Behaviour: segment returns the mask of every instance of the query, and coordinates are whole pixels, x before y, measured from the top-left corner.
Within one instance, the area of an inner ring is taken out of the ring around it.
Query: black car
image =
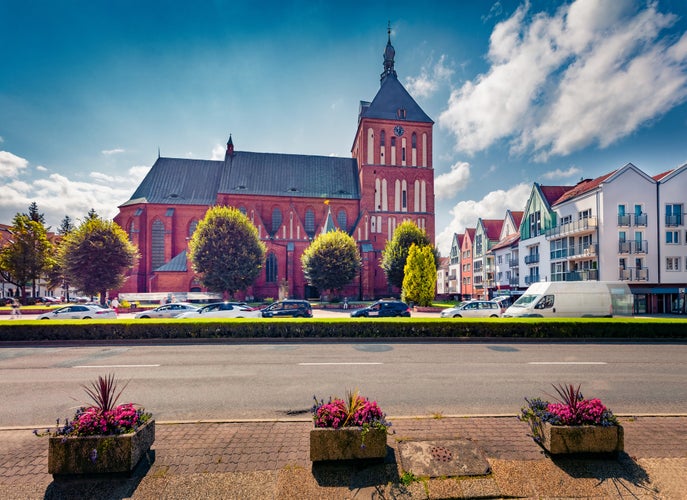
[[[267,318],[278,317],[292,317],[299,318],[312,317],[312,308],[310,303],[305,300],[299,300],[287,299],[274,303],[262,310],[262,316]]]
[[[351,312],[351,317],[411,317],[409,306],[404,302],[397,300],[380,300],[365,308],[359,309]]]

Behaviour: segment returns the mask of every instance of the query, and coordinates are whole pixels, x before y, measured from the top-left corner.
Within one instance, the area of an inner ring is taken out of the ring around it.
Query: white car
[[[196,311],[198,306],[186,303],[172,303],[168,304],[162,305],[153,309],[140,312],[135,315],[135,319],[160,318],[172,318],[184,313]]]
[[[474,318],[497,317],[501,317],[502,313],[500,304],[496,301],[476,300],[471,300],[453,308],[446,309],[440,313],[440,317],[458,318],[463,317]]]
[[[175,318],[180,319],[225,318],[261,318],[263,313],[258,309],[254,309],[244,304],[233,302],[220,302],[206,305],[192,312],[183,313]]]
[[[115,310],[104,308],[98,305],[93,305],[75,304],[73,305],[64,306],[47,313],[41,315],[36,318],[40,320],[57,319],[116,319],[117,317]]]

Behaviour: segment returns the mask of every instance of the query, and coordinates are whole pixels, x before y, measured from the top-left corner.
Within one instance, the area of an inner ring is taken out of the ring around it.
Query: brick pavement
[[[389,444],[391,449],[385,464],[366,466],[326,464],[313,466],[309,460],[309,421],[170,424],[158,423],[151,461],[141,464],[131,477],[55,482],[47,472],[47,441],[33,436],[30,430],[0,430],[0,496],[7,498],[201,498],[476,498],[522,497],[526,498],[577,497],[618,498],[687,498],[687,417],[654,417],[620,418],[625,430],[625,453],[616,458],[550,458],[529,438],[527,426],[513,417],[394,418]],[[470,439],[482,449],[492,468],[492,473],[486,477],[425,479],[402,485],[396,454],[398,441],[405,439],[454,439]]]

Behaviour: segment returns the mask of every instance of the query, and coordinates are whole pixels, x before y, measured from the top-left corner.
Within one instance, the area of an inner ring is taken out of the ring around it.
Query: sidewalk
[[[56,499],[87,498],[110,499],[325,499],[373,498],[384,499],[503,498],[649,498],[676,499],[687,498],[687,417],[657,417],[619,418],[625,429],[625,452],[616,458],[548,458],[528,435],[528,427],[513,417],[390,418],[394,432],[388,439],[390,451],[384,464],[360,465],[312,464],[309,460],[309,434],[312,424],[309,420],[225,423],[156,423],[156,438],[149,460],[144,459],[131,477],[55,481],[47,472],[47,439],[34,437],[31,430],[0,430],[0,497],[10,499]],[[476,477],[421,479],[402,485],[397,442],[404,439],[447,440],[459,438],[471,440],[482,450],[491,467],[490,475]]]

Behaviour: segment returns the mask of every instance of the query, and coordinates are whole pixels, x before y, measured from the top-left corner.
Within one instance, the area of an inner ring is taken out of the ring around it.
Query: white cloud
[[[491,69],[451,93],[447,109],[439,116],[439,124],[455,134],[457,149],[470,153],[483,150],[500,141],[510,141],[513,153],[531,152],[537,160],[544,161],[553,155],[565,155],[594,144],[604,148],[687,100],[687,34],[676,40],[661,36],[663,31],[674,24],[676,16],[658,12],[656,2],[649,2],[644,9],[637,0],[578,0],[561,8],[554,14],[528,13],[529,4],[523,5],[508,19],[496,25],[491,36],[488,57]]]
[[[406,78],[405,86],[409,93],[414,96],[420,98],[428,97],[435,93],[442,83],[449,83],[454,70],[447,65],[445,55],[441,55],[438,62],[435,64],[430,63],[426,66],[422,67],[420,75],[416,77],[410,77]]]
[[[226,146],[222,146],[221,144],[218,144],[213,147],[211,156],[211,160],[224,160],[226,151]]]
[[[13,154],[7,151],[0,151],[0,176],[4,178],[14,178],[23,170],[28,166],[28,161]]]
[[[128,200],[150,168],[145,166],[133,166],[120,175],[111,175],[100,172],[92,172],[87,176],[95,182],[77,181],[56,173],[30,181],[19,178],[0,184],[0,221],[7,224],[17,212],[25,212],[31,202],[36,201],[40,211],[45,214],[47,226],[57,227],[65,215],[69,215],[76,220],[81,220],[92,207],[103,217],[112,218],[117,212],[117,206]],[[29,162],[8,153],[0,158],[12,157],[13,164],[22,165],[22,170]],[[44,172],[49,169],[36,167],[36,172]]]
[[[36,165],[36,170],[40,171],[41,172],[47,172],[48,170],[45,166],[39,165],[37,167]]]
[[[105,155],[113,155],[123,153],[125,152],[125,150],[121,148],[114,148],[116,149],[106,150],[102,150],[101,153]]]
[[[582,170],[574,166],[572,166],[566,170],[556,169],[542,174],[541,176],[542,178],[552,180],[550,179],[569,178],[581,174]]]
[[[452,197],[458,192],[465,188],[470,177],[470,164],[465,162],[458,162],[451,166],[450,172],[437,176],[435,180],[435,195],[437,199],[447,199]]]
[[[454,233],[462,233],[467,228],[474,228],[479,218],[488,219],[497,219],[505,216],[506,210],[517,211],[523,211],[531,190],[531,185],[522,183],[505,190],[496,190],[487,194],[480,200],[467,200],[458,202],[450,211],[452,219],[448,226],[436,236],[436,245],[443,256],[449,255]]]

